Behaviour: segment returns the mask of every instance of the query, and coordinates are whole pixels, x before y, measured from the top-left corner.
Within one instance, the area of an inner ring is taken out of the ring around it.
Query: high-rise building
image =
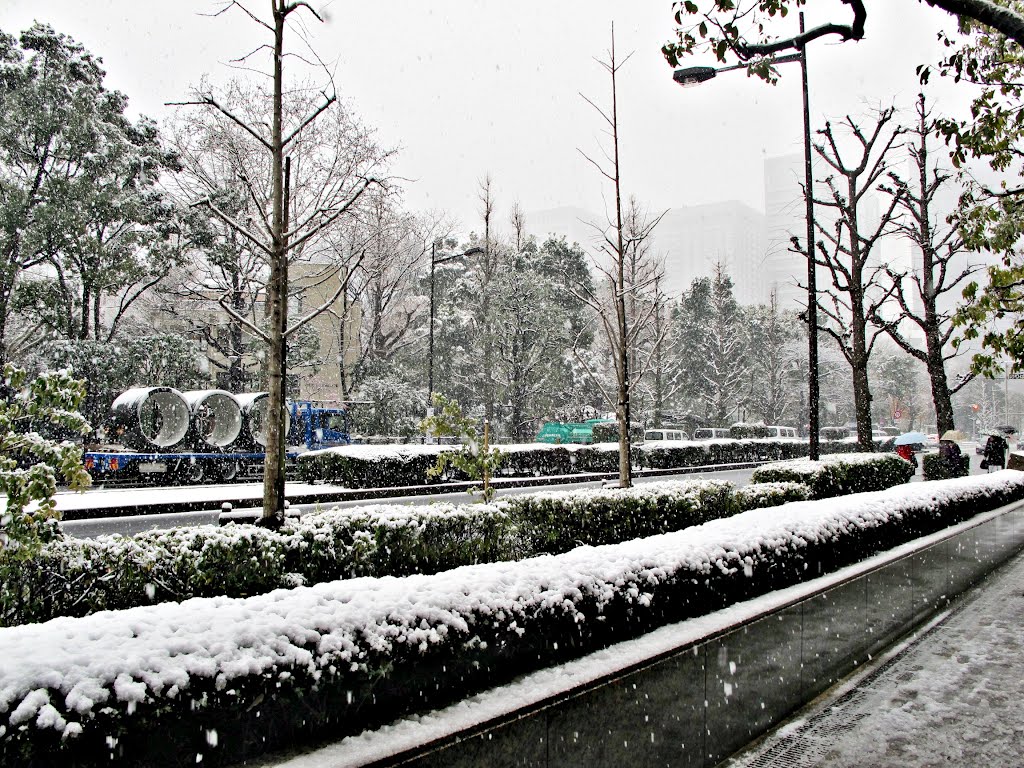
[[[665,258],[666,272],[664,291],[675,296],[688,287],[694,278],[711,275],[717,262],[721,262],[732,279],[737,300],[745,304],[767,301],[767,292],[761,292],[761,273],[764,250],[764,215],[736,200],[669,209],[651,237],[652,250]]]
[[[807,270],[805,256],[792,251],[791,237],[797,236],[803,248],[806,237],[806,217],[803,184],[805,176],[803,154],[792,154],[783,156],[766,158],[764,162],[765,246],[761,281],[766,294],[775,290],[780,308],[790,310],[806,306],[806,291],[798,286],[806,281]]]

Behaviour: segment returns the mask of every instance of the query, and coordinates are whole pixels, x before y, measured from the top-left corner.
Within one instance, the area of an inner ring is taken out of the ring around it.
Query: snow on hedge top
[[[844,465],[869,464],[888,460],[895,457],[895,454],[862,452],[860,453],[846,453],[822,455],[818,460],[812,460],[808,458],[800,458],[775,462],[765,465],[759,469],[790,471],[803,474],[813,474],[831,466]]]
[[[517,620],[536,611],[563,611],[581,618],[573,603],[586,595],[602,606],[617,592],[642,605],[649,601],[649,589],[681,572],[709,573],[717,569],[754,571],[767,553],[832,539],[844,531],[865,527],[971,495],[985,496],[1004,489],[1024,487],[1024,473],[1006,470],[991,474],[916,485],[820,501],[797,502],[766,510],[755,510],[680,531],[613,545],[582,547],[562,555],[462,567],[434,575],[353,579],[285,590],[243,599],[204,598],[0,629],[0,712],[7,712],[10,727],[35,721],[37,727],[77,733],[81,723],[68,721],[50,701],[50,690],[60,697],[69,718],[89,719],[103,706],[133,707],[138,702],[186,696],[191,679],[206,678],[223,691],[243,677],[305,670],[315,675],[327,667],[360,669],[374,653],[388,654],[395,647],[419,648],[472,638],[474,621],[482,619],[517,633]]]
[[[625,488],[582,488],[566,490],[535,491],[525,495],[496,502],[499,507],[530,501],[536,503],[550,502],[570,506],[586,506],[600,501],[611,502],[621,498],[640,499],[655,501],[668,499],[675,501],[684,498],[697,503],[703,493],[710,492],[721,493],[730,490],[735,486],[729,481],[698,479],[700,480],[657,481]]]

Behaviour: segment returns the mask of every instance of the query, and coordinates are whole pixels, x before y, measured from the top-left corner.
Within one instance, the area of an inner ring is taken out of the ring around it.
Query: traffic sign
[[[896,421],[897,420],[902,418],[903,414],[901,410],[895,410],[893,413],[893,417]]]

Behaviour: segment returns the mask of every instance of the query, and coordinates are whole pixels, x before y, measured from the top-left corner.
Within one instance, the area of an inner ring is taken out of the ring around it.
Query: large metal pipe
[[[269,393],[265,392],[239,394],[235,396],[241,408],[243,427],[238,443],[259,450],[266,446],[267,440],[267,426],[266,413],[269,403]],[[290,422],[290,413],[286,407],[284,418],[284,434],[288,433]]]
[[[238,439],[243,423],[241,407],[234,395],[227,391],[214,389],[187,391],[182,394],[191,411],[191,441],[199,450],[224,449],[232,445]]]
[[[190,425],[190,409],[181,392],[171,387],[137,387],[125,391],[115,399],[111,407],[112,440],[128,447],[143,451],[162,450],[175,447],[185,439]]]

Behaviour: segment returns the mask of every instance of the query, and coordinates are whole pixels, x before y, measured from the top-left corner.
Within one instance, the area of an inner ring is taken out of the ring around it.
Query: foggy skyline
[[[304,28],[315,51],[333,68],[340,96],[367,125],[377,129],[380,144],[401,148],[390,169],[405,191],[405,204],[411,211],[444,210],[461,222],[463,232],[478,228],[478,181],[489,173],[494,181],[497,229],[504,232],[513,202],[527,212],[570,206],[601,213],[612,191],[581,153],[601,157],[603,120],[580,94],[605,107],[611,102],[608,77],[594,59],[606,59],[613,20],[619,60],[632,52],[619,81],[623,190],[653,210],[734,200],[764,212],[763,159],[802,151],[798,67],[782,65],[783,82],[773,87],[734,71],[698,88],[680,89],[659,50],[673,32],[670,1],[624,6],[611,2],[519,3],[515,8],[476,0],[451,9],[404,2],[356,5],[336,1],[316,4],[328,20],[324,25],[307,15]],[[49,23],[103,59],[107,86],[129,96],[129,114],[145,113],[163,123],[174,115],[165,102],[183,100],[205,75],[216,85],[239,73],[224,65],[265,42],[256,26],[236,9],[210,18],[224,3],[201,0],[174,2],[114,0],[8,0],[0,11],[0,27],[10,34],[20,34],[34,19]],[[909,109],[919,89],[914,67],[939,58],[935,30],[953,23],[946,15],[910,0],[870,8],[865,41],[841,44],[826,38],[811,46],[809,60],[812,121],[817,128],[826,117],[863,116],[870,108],[893,103]],[[808,8],[808,26],[849,13],[837,1]],[[948,101],[952,84],[940,81],[929,91]],[[296,29],[285,43],[297,52],[301,45]],[[714,64],[704,55],[693,64]]]

